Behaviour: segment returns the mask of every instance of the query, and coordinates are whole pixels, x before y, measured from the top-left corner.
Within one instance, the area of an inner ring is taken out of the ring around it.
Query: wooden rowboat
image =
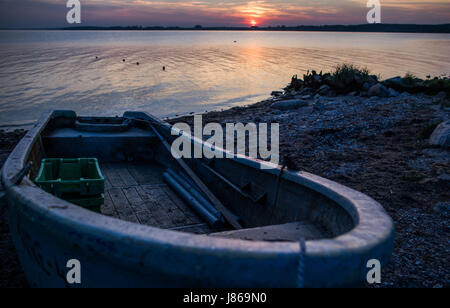
[[[128,111],[121,118],[94,118],[78,117],[73,111],[53,111],[43,116],[16,147],[3,167],[1,175],[5,200],[1,206],[6,210],[12,236],[23,268],[31,286],[36,287],[258,287],[326,287],[355,286],[366,282],[367,262],[375,258],[385,265],[393,249],[394,230],[392,221],[380,205],[364,194],[309,173],[284,170],[277,166],[262,171],[261,164],[269,163],[236,155],[232,158],[211,160],[189,159],[183,160],[244,228],[235,230],[222,218],[212,222],[207,218],[217,207],[203,213],[194,204],[207,205],[208,199],[189,177],[164,147],[161,136],[170,142],[172,138],[169,125],[146,113]],[[92,212],[58,198],[38,188],[33,181],[39,169],[42,158],[72,158],[76,157],[96,157],[105,178],[105,202],[100,213]],[[67,261],[78,259],[81,265],[81,285],[69,285],[66,279]],[[170,178],[191,184],[192,192],[187,198],[170,183]],[[29,162],[33,162],[31,172],[20,181],[17,176]],[[203,145],[202,141],[191,138],[193,144]]]

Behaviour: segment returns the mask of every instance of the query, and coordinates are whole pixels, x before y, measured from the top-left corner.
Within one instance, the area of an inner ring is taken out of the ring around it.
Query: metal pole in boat
[[[183,178],[172,170],[168,169],[166,172],[174,178],[177,182],[183,186],[186,191],[187,191],[196,199],[202,204],[204,208],[210,212],[210,213],[219,218],[222,216],[218,210],[212,206],[208,200],[207,200]]]
[[[209,210],[202,206],[199,200],[198,200],[177,181],[172,175],[167,172],[164,172],[163,175],[164,178],[167,182],[184,201],[185,201],[204,219],[208,222],[208,224],[215,228],[219,227],[221,223],[220,218],[212,214]]]
[[[232,214],[221,202],[209,189],[203,182],[185,162],[180,158],[178,159],[174,158],[194,182],[210,200],[218,211],[221,212],[225,219],[236,229],[242,229],[242,227]],[[167,141],[163,137],[152,124],[150,121],[143,120],[139,119],[134,120],[145,122],[147,123],[160,140],[166,149],[171,154],[171,147]]]

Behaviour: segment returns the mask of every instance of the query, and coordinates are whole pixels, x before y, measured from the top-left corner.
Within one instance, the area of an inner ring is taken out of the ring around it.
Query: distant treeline
[[[192,30],[203,31],[214,30],[243,31],[247,30],[252,31],[323,31],[346,32],[389,32],[412,33],[450,33],[450,24],[431,25],[409,24],[363,24],[361,25],[334,25],[312,26],[297,26],[293,27],[289,26],[259,27],[204,27],[200,25],[193,27],[172,27],[150,26],[152,27],[134,26],[122,27],[118,26],[110,27],[96,27],[90,26],[74,27],[60,28],[56,30],[140,30],[144,31],[155,30]]]
[[[60,28],[22,28],[18,29],[4,28],[0,28],[0,30],[77,30],[122,31],[133,31],[178,30],[183,30],[210,31],[214,30],[229,31],[319,31],[342,32],[386,32],[409,33],[450,33],[450,24],[429,25],[413,24],[362,24],[360,25],[333,25],[311,26],[300,25],[298,26],[293,26],[245,27],[204,27],[200,25],[192,27],[187,27],[169,26],[165,27],[161,26],[151,26],[147,27],[141,26],[125,26],[100,27],[94,26],[76,26]]]

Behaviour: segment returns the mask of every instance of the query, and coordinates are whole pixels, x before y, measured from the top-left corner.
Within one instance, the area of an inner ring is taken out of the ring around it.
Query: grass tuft
[[[407,72],[403,78],[403,83],[406,85],[410,86],[414,86],[422,79],[420,79],[415,75],[409,72]]]
[[[416,172],[411,172],[403,176],[403,180],[407,181],[408,182],[419,182],[426,178],[425,177],[424,175]]]
[[[331,74],[334,79],[340,81],[353,80],[355,76],[359,76],[360,77],[365,81],[369,79],[369,77],[370,71],[365,67],[359,67],[353,64],[347,63],[342,63],[344,64],[337,65],[334,70]]]

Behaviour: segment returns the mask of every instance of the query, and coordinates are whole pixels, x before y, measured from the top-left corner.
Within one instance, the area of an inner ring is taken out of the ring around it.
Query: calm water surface
[[[333,33],[317,32],[237,32],[223,31],[211,32],[169,31],[0,31],[0,126],[28,123],[36,120],[42,112],[51,109],[72,109],[83,115],[119,115],[128,110],[143,110],[162,117],[214,110],[253,103],[268,97],[271,91],[284,87],[295,73],[301,75],[308,70],[328,70],[340,63],[349,62],[368,67],[373,72],[386,78],[410,72],[420,76],[450,74],[450,34]]]

